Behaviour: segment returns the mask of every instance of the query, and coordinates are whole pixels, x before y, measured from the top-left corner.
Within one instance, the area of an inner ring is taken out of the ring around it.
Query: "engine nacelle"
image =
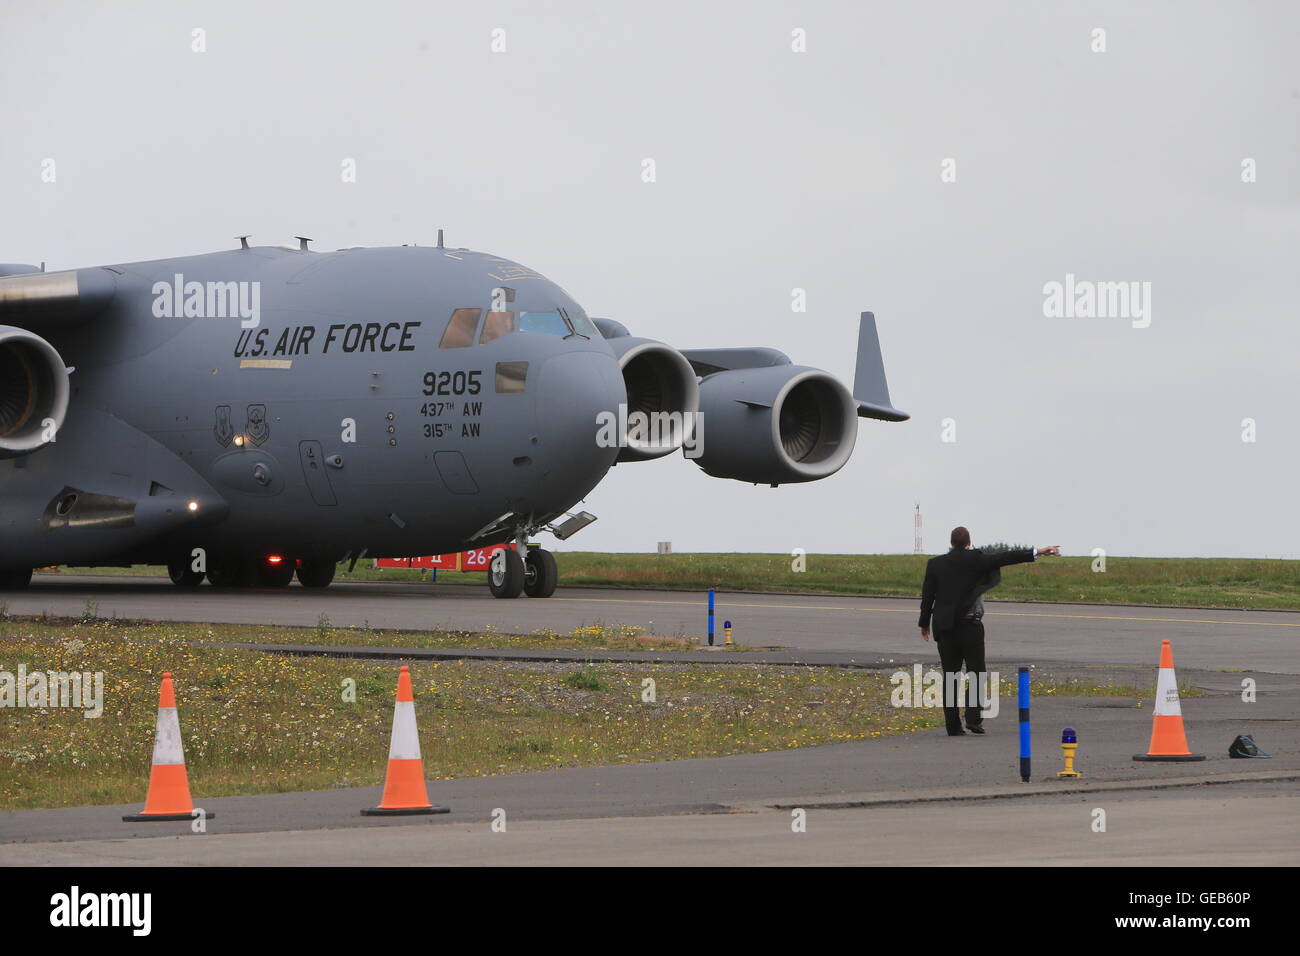
[[[26,330],[0,325],[0,458],[13,458],[35,451],[49,443],[64,423],[70,396],[67,368],[57,351],[44,339]]]
[[[767,484],[811,481],[827,477],[841,468],[850,458],[857,436],[856,403],[845,386],[827,372],[803,366],[780,365],[751,369],[740,369],[713,373],[700,382],[701,435],[699,440],[701,455],[694,460],[710,476]]]
[[[627,416],[620,416],[624,431],[618,461],[636,461],[660,458],[679,449],[694,428],[694,417],[699,408],[700,389],[696,374],[687,359],[678,351],[660,342],[629,336],[621,336],[608,341],[618,357],[627,393]],[[647,420],[650,424],[648,431],[642,427]]]

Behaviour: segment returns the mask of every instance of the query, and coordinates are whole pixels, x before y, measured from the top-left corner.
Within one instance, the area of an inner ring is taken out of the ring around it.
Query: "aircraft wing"
[[[0,325],[13,325],[35,330],[80,324],[101,311],[116,293],[116,277],[111,270],[98,268],[57,272],[4,275],[5,270],[0,268]],[[10,265],[4,269],[26,268]]]
[[[852,393],[859,417],[897,422],[909,420],[909,414],[893,407],[889,394],[875,318],[872,312],[861,313],[855,377]],[[791,364],[791,359],[779,350],[759,347],[748,348],[692,349],[680,350],[700,377],[721,371],[761,368]]]
[[[775,349],[767,348],[724,348],[722,349],[692,349],[680,350],[690,363],[696,374],[702,377],[720,371],[757,368],[791,364],[791,359],[783,353]]]

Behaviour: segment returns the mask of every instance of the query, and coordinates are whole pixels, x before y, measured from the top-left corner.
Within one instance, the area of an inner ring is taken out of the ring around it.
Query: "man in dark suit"
[[[966,527],[956,527],[950,536],[951,551],[928,560],[923,587],[919,624],[923,639],[929,642],[932,623],[944,673],[944,709],[947,731],[950,736],[963,735],[956,691],[963,664],[969,675],[984,675],[985,659],[982,594],[1000,582],[1000,567],[1037,560],[1039,555],[1059,555],[1059,546],[1019,550],[990,555],[970,547],[971,539]],[[976,699],[969,698],[965,718],[967,727],[972,734],[984,734],[981,711]]]

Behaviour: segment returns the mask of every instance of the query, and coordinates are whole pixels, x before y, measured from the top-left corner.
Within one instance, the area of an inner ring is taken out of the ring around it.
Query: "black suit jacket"
[[[932,619],[935,631],[951,629],[958,617],[968,614],[981,594],[996,583],[997,569],[1005,566],[1034,560],[1034,552],[1030,549],[1019,550],[987,555],[978,549],[954,549],[945,554],[931,558],[927,564],[921,600],[920,627],[930,627]]]

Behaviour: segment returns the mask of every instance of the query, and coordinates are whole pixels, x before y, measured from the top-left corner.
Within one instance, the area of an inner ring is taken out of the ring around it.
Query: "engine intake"
[[[699,409],[700,389],[694,370],[681,353],[660,342],[636,337],[618,337],[609,342],[618,357],[627,393],[627,414],[619,418],[624,422],[623,443],[617,461],[637,461],[659,458],[678,450],[693,431],[695,414]]]
[[[857,436],[856,403],[845,386],[826,372],[808,367],[786,365],[771,367],[725,371],[709,375],[700,384],[701,433],[698,465],[710,476],[770,484],[818,480],[837,472],[850,458]]]
[[[45,340],[28,331],[0,325],[0,458],[13,458],[35,451],[50,442],[65,420],[70,392],[66,366],[57,351]]]

